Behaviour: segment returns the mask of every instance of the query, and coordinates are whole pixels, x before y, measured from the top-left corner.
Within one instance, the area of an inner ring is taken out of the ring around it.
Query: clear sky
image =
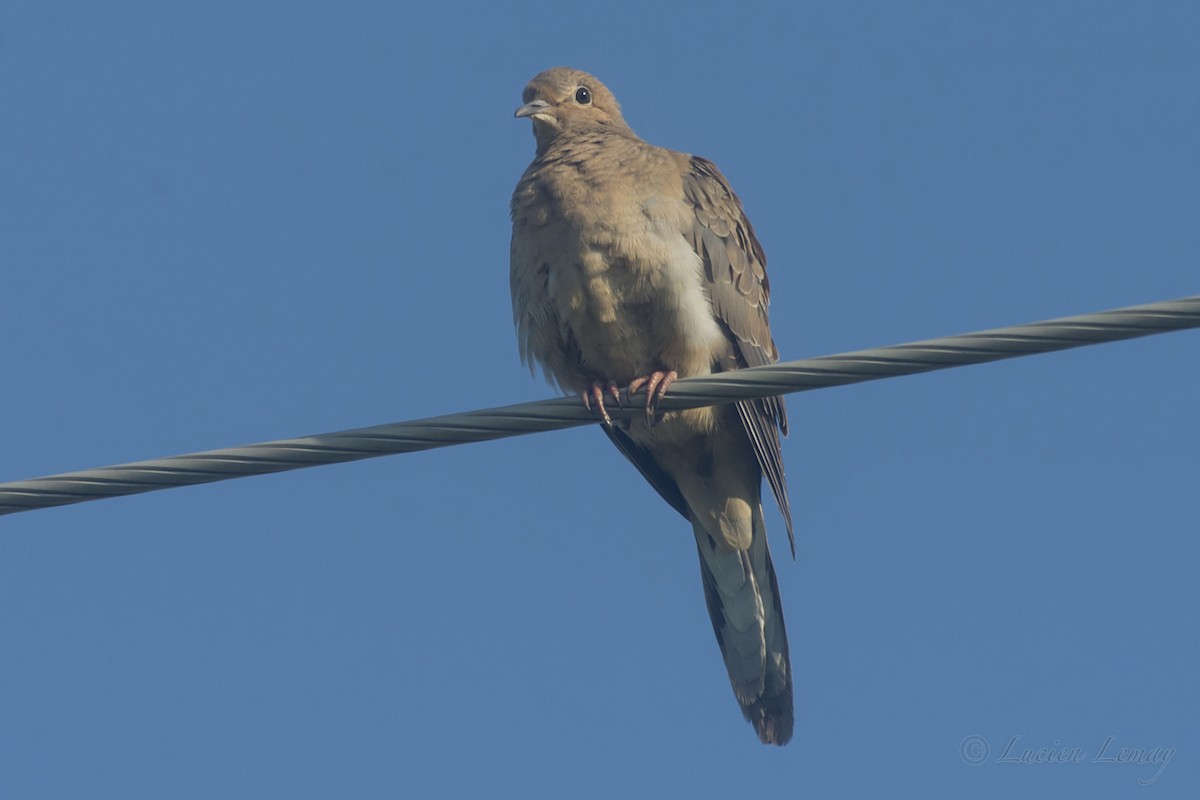
[[[799,539],[792,563],[777,510],[768,508],[796,675],[797,735],[785,749],[760,746],[735,705],[707,620],[690,529],[591,428],[21,514],[0,519],[0,798],[417,797],[1195,797],[1200,783],[1200,580],[1200,334],[1193,332],[793,396],[786,457]],[[774,336],[785,359],[807,357],[1200,293],[1200,7],[1190,2],[649,3],[6,2],[0,12],[0,481],[550,397],[517,361],[508,290],[508,196],[534,150],[528,121],[511,119],[527,79],[560,63],[593,71],[616,93],[633,128],[649,141],[714,159],[739,193],[768,253]]]

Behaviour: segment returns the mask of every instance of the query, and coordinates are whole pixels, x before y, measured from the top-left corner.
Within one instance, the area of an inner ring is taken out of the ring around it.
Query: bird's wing
[[[691,230],[683,232],[703,262],[704,274],[714,313],[726,331],[734,349],[734,363],[722,364],[722,369],[759,366],[777,362],[778,353],[771,336],[768,318],[769,284],[765,269],[766,257],[739,200],[715,165],[703,158],[690,155],[683,179],[685,198],[694,210]],[[771,488],[786,523],[793,556],[795,552],[793,526],[780,445],[780,432],[787,433],[787,417],[783,398],[777,396],[754,400],[738,401],[736,405],[742,423],[752,443],[757,460]]]
[[[601,425],[603,430],[618,449],[639,471],[646,480],[660,495],[668,503],[686,519],[690,519],[688,505],[677,483],[660,465],[650,450],[638,444],[626,433],[617,426]]]

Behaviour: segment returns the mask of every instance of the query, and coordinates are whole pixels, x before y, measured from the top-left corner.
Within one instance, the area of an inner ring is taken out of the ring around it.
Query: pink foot
[[[610,379],[606,381],[596,381],[590,384],[581,394],[581,398],[586,408],[599,416],[605,425],[611,427],[612,421],[605,406],[605,395],[609,395],[620,408],[620,392],[616,383]]]
[[[665,371],[657,370],[646,376],[640,377],[632,381],[629,387],[629,396],[633,396],[644,387],[646,391],[645,411],[647,416],[652,424],[658,420],[657,406],[671,384],[678,376],[675,371]]]

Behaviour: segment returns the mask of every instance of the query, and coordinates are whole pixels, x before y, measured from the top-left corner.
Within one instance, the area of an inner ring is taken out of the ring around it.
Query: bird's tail
[[[715,634],[722,652],[732,686],[745,718],[753,725],[762,743],[782,745],[790,740],[793,730],[793,692],[789,651],[776,577],[769,551],[762,511],[759,504],[754,510],[753,535],[749,549],[737,550],[717,541],[693,518],[705,596]]]

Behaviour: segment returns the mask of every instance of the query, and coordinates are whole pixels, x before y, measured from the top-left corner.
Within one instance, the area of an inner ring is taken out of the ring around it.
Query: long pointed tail
[[[733,689],[745,717],[752,725],[763,743],[782,745],[790,740],[793,730],[793,693],[789,649],[775,573],[766,539],[765,525],[760,505],[754,512],[752,541],[749,550],[736,550],[718,542],[693,519],[705,596],[717,641],[723,655]]]

